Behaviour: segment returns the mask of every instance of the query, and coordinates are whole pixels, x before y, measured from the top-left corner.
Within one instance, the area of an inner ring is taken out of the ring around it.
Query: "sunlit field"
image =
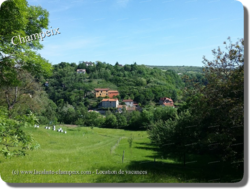
[[[190,162],[184,167],[182,164],[160,154],[157,147],[151,144],[146,131],[133,131],[114,129],[108,129],[81,127],[76,127],[62,126],[62,129],[67,131],[67,134],[41,128],[25,128],[26,132],[31,134],[41,146],[39,149],[29,152],[27,156],[9,159],[5,159],[1,156],[0,162],[1,168],[1,177],[5,182],[14,183],[168,183],[205,182],[239,182],[243,176],[235,171],[232,176],[227,170],[232,168],[226,166],[222,173],[220,166],[213,164],[208,165],[207,161],[212,161],[212,159],[206,158],[190,157]],[[73,172],[70,176],[63,171],[78,171],[79,174]],[[129,138],[133,138],[131,148],[128,140]],[[34,171],[30,173],[21,174],[21,171]],[[46,170],[48,174],[41,174]],[[51,170],[55,174],[49,174]],[[33,173],[36,169],[36,174]]]

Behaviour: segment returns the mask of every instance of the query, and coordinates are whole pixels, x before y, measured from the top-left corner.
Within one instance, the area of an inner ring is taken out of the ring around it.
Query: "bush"
[[[22,129],[22,127],[29,126],[34,126],[33,124],[35,123],[37,119],[34,114],[31,113],[27,115],[22,116],[19,117],[19,121],[7,118],[7,110],[1,107],[0,110],[0,146],[4,147],[0,150],[0,154],[4,154],[5,158],[10,158],[14,156],[22,156],[26,155],[26,151],[28,150],[32,150],[37,149],[40,145],[34,141],[33,137],[29,135],[26,134]]]
[[[131,135],[128,139],[129,146],[131,149],[133,142],[133,136]]]

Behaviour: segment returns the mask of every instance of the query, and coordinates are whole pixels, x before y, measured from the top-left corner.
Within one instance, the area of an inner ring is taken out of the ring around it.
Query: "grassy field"
[[[199,182],[239,182],[243,175],[234,171],[232,176],[229,172],[233,172],[231,168],[227,166],[221,172],[221,168],[216,163],[208,165],[208,161],[214,161],[213,159],[205,158],[189,158],[189,161],[185,167],[181,164],[160,154],[157,147],[151,144],[146,131],[135,131],[95,128],[93,129],[85,127],[80,128],[76,127],[63,126],[63,130],[67,130],[67,134],[60,133],[42,128],[25,128],[25,131],[31,134],[41,146],[38,150],[30,151],[28,156],[9,159],[0,158],[0,166],[1,176],[4,181],[10,183],[176,183]],[[54,174],[32,174],[34,173],[21,174],[21,171],[54,171]],[[79,171],[80,174],[74,175],[64,174],[55,174],[60,171]],[[129,174],[125,171],[145,171],[146,174]],[[117,174],[96,174],[102,171],[109,171],[117,171]],[[133,138],[132,146],[130,149],[128,139],[132,136]],[[19,174],[13,174],[14,169]],[[120,170],[124,171],[123,174],[119,174]],[[124,151],[124,160],[122,161]]]

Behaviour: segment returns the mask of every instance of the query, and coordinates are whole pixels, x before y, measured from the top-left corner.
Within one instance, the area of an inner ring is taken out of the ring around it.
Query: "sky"
[[[39,5],[49,11],[49,28],[59,28],[60,35],[55,35],[50,37],[46,37],[41,43],[44,45],[44,49],[37,51],[52,64],[57,64],[61,62],[73,62],[77,64],[81,61],[101,61],[114,65],[117,61],[121,64],[133,64],[135,61],[137,64],[166,66],[203,66],[202,57],[204,56],[213,61],[212,50],[218,47],[224,47],[223,43],[230,36],[233,43],[244,37],[244,14],[243,5],[239,2],[235,0],[49,0],[28,0],[29,5]]]

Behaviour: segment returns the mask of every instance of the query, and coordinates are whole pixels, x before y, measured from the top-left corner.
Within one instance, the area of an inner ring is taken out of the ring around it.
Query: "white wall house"
[[[134,106],[134,104],[133,100],[127,99],[129,100],[123,100],[123,102],[127,105],[125,106],[132,107]]]
[[[86,66],[94,66],[94,63],[87,63],[89,62],[85,63]]]
[[[86,73],[86,69],[77,69],[77,73],[80,73],[85,74]]]

